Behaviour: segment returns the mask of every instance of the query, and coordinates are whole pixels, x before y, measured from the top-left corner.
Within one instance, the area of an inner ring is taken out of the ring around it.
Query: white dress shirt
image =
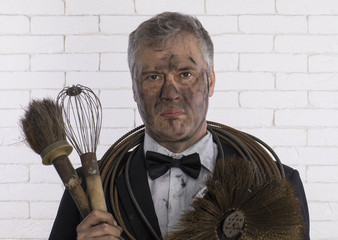
[[[181,214],[185,211],[190,209],[190,205],[195,197],[205,186],[204,182],[208,175],[213,172],[218,151],[217,149],[217,145],[213,142],[211,133],[209,132],[202,139],[181,153],[173,153],[159,144],[151,137],[146,132],[144,143],[144,153],[151,151],[157,152],[178,159],[189,154],[198,153],[202,164],[201,170],[198,178],[194,179],[187,175],[179,168],[174,167],[157,179],[153,180],[148,176],[148,180],[155,210],[157,215],[162,235],[165,239],[168,231],[174,230],[180,219]]]

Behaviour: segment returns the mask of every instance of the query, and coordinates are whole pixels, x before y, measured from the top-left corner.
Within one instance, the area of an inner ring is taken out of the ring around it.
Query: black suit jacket
[[[129,173],[130,177],[130,184],[136,200],[145,216],[158,236],[161,235],[160,230],[151,195],[148,183],[147,174],[143,150],[143,146],[142,144],[135,150],[136,152],[130,163],[130,169]],[[126,182],[125,175],[124,173],[116,179],[116,183],[118,191],[119,203],[119,208],[127,228],[132,235],[137,236],[137,240],[150,240],[155,239],[140,216],[131,199],[128,192]],[[82,220],[80,215],[68,191],[66,190],[63,195],[55,221],[49,239],[54,240],[72,240],[76,239],[76,227]],[[301,201],[302,210],[304,221],[307,227],[303,240],[309,240],[309,218],[307,202],[303,187],[298,171],[284,165],[286,177],[292,184],[296,190],[296,197]],[[235,153],[234,149],[226,144],[222,145],[225,156],[231,155]],[[107,203],[111,202],[108,195],[107,198]],[[123,235],[124,239],[128,239],[124,234]],[[77,172],[81,175],[80,171]]]

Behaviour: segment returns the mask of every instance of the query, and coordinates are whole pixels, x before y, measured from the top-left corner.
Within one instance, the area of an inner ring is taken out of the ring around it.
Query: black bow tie
[[[185,173],[191,177],[197,179],[199,175],[201,167],[200,158],[198,152],[190,155],[184,156],[180,159],[175,159],[171,157],[155,152],[147,151],[146,156],[146,166],[149,173],[150,178],[153,180],[161,176],[167,172],[171,167],[177,167],[181,169]]]

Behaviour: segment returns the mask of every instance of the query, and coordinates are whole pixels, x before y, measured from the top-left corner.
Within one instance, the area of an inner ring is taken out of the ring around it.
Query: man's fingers
[[[84,239],[92,239],[90,238],[101,239],[98,237],[102,237],[102,239],[106,239],[104,237],[108,236],[112,237],[108,239],[119,239],[120,236],[122,231],[121,227],[117,226],[113,226],[106,223],[102,223],[102,224],[97,225],[79,232],[78,233],[77,239],[81,240]],[[114,237],[116,238],[111,238]]]
[[[108,238],[111,239],[119,239],[120,234],[121,236],[122,228],[118,226],[117,227],[117,223],[112,215],[109,213],[97,210],[93,210],[78,226],[76,230],[77,230],[77,238],[78,240],[94,238],[108,236],[113,236],[117,238]],[[101,238],[104,239],[106,238]]]
[[[95,226],[102,223],[106,223],[113,226],[117,226],[117,224],[113,216],[109,213],[98,210],[93,210],[78,226],[77,230],[79,230],[89,228],[93,226]]]

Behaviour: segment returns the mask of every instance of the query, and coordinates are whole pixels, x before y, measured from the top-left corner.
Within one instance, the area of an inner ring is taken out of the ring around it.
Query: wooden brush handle
[[[85,153],[80,156],[82,164],[84,174],[86,181],[87,186],[87,190],[89,197],[92,209],[107,211],[107,207],[106,204],[100,176],[96,155],[95,153]]]
[[[64,184],[66,188],[70,193],[77,207],[83,218],[87,216],[90,212],[91,210],[89,202],[87,197],[81,185],[81,180],[78,176],[73,167],[67,155],[61,155],[57,157],[52,161],[52,162],[55,168]]]

